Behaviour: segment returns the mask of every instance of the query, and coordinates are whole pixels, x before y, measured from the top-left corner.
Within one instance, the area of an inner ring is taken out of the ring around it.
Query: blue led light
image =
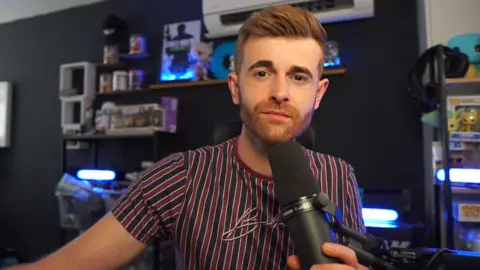
[[[397,221],[399,216],[397,212],[397,211],[391,209],[371,208],[363,208],[362,210],[363,218],[364,220],[378,222],[376,221],[390,222]]]
[[[475,169],[455,168],[451,168],[450,171],[450,181],[453,183],[467,183],[480,184],[480,169]],[[436,173],[436,178],[440,181],[444,181],[445,179],[445,170],[443,169],[439,169]]]
[[[399,225],[396,223],[398,222],[383,222],[379,221],[379,222],[368,220],[366,221],[364,221],[364,223],[365,227],[374,228],[399,228]]]
[[[109,170],[102,170],[86,169],[82,169],[77,172],[77,178],[83,180],[104,181],[110,181],[115,179],[116,175],[117,174],[113,171]]]
[[[161,74],[160,79],[163,82],[168,82],[184,80],[192,80],[195,76],[194,72],[192,69],[188,69],[184,72],[174,73],[167,73]]]

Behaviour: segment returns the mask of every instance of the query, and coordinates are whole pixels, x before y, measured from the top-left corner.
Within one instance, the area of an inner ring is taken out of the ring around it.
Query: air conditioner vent
[[[291,6],[297,7],[309,10],[310,12],[315,13],[325,11],[342,10],[340,9],[350,8],[354,7],[354,0],[315,0],[311,1],[305,1],[299,2],[292,4],[288,4]],[[220,19],[221,23],[226,26],[230,25],[234,25],[243,24],[252,13],[262,10],[260,9],[255,9],[253,10],[220,15]]]

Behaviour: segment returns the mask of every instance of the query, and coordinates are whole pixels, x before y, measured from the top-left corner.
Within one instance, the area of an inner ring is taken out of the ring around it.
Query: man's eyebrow
[[[248,71],[250,71],[256,68],[260,68],[261,67],[266,68],[273,71],[274,70],[274,66],[273,61],[269,60],[258,60],[249,67]],[[294,66],[291,66],[288,72],[289,73],[302,73],[307,75],[308,77],[313,78],[313,74],[312,73],[308,68],[296,65],[292,65]]]
[[[269,60],[259,60],[257,61],[249,67],[248,71],[250,71],[256,68],[262,67],[273,70],[274,68],[273,62]]]
[[[310,77],[311,78],[313,78],[313,74],[312,73],[308,68],[294,65],[290,68],[289,73],[303,73]]]

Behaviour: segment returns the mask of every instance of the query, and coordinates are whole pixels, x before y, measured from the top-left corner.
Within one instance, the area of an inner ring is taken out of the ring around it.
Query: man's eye
[[[263,77],[267,76],[267,72],[263,71],[260,71],[255,74],[259,77]]]
[[[295,75],[294,78],[294,80],[299,81],[305,81],[308,79],[304,76],[300,75]]]

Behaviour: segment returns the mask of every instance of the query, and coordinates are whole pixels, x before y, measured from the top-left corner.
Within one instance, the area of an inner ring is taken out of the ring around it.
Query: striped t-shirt
[[[148,243],[151,239],[159,234],[170,237],[176,246],[178,269],[287,269],[287,256],[295,254],[294,245],[286,227],[283,223],[279,205],[275,199],[273,178],[258,174],[246,166],[240,159],[236,150],[237,139],[235,138],[224,143],[168,156],[146,171],[129,189],[119,201],[112,213],[133,237],[144,243]],[[361,202],[353,168],[343,160],[304,149],[310,161],[310,166],[322,192],[327,193],[331,199],[342,211],[345,225],[361,232],[365,231],[361,211]]]

